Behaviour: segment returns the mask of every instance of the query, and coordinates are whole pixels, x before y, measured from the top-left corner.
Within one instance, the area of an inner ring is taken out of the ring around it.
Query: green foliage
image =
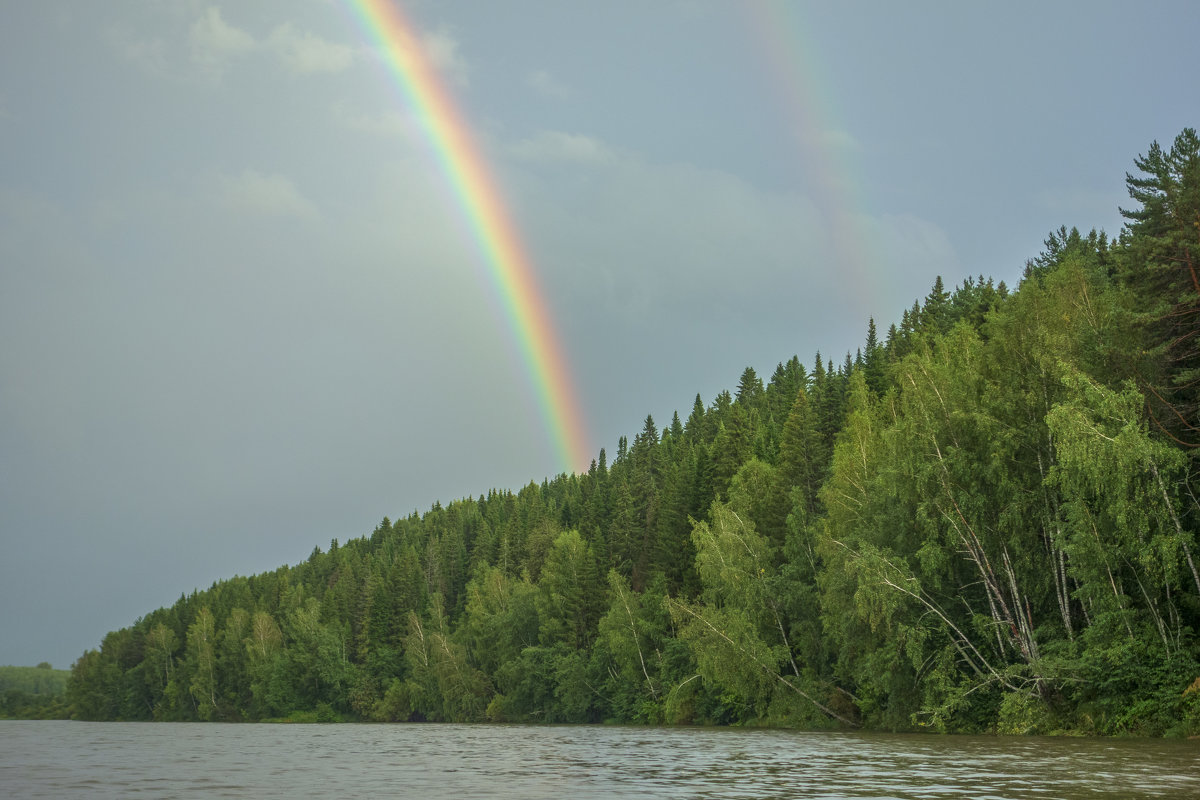
[[[301,565],[213,584],[110,634],[75,662],[63,695],[4,694],[5,714],[105,719],[330,721],[348,719],[774,725],[1019,733],[1190,735],[1200,732],[1200,484],[1200,393],[1200,140],[1188,129],[1166,150],[1154,144],[1127,181],[1135,206],[1119,239],[1059,227],[1014,292],[981,276],[950,289],[940,280],[880,339],[873,319],[858,357],[781,362],[766,385],[752,367],[742,371],[735,387],[660,429],[649,415],[633,441],[621,436],[612,463],[603,449],[589,471],[433,507],[377,526],[368,536],[319,548]]]
[[[614,570],[608,574],[610,606],[598,625],[598,639],[592,651],[592,661],[606,676],[603,693],[607,700],[608,714],[618,719],[652,723],[661,721],[660,703],[664,693],[662,649],[670,639],[663,607],[667,597],[650,591],[643,595],[633,592],[625,578]]]
[[[0,718],[32,719],[37,718],[63,718],[67,716],[66,687],[70,673],[65,670],[54,670],[49,663],[43,662],[36,667],[0,666]]]
[[[0,692],[16,691],[32,695],[59,695],[65,692],[69,671],[53,669],[48,663],[44,662],[36,667],[0,666]]]

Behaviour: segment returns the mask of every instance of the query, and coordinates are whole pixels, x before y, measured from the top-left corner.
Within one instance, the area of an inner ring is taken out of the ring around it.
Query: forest
[[[640,432],[599,453],[587,471],[451,502],[380,524],[360,538],[315,549],[305,562],[258,575],[221,580],[108,634],[72,666],[65,713],[86,720],[481,721],[732,725],[1002,733],[1182,736],[1200,731],[1200,140],[1187,128],[1166,149],[1154,142],[1126,177],[1130,201],[1119,236],[1058,228],[1013,289],[980,276],[948,289],[941,280],[883,333],[868,319],[862,348],[837,363],[821,354],[779,364],[766,382],[751,367],[707,405],[700,396],[663,426],[648,415]]]
[[[10,666],[0,666],[0,719],[17,718],[35,719],[40,718],[63,718],[70,712],[65,703],[65,688],[70,673],[66,670],[53,669],[49,662],[43,662],[34,667]]]

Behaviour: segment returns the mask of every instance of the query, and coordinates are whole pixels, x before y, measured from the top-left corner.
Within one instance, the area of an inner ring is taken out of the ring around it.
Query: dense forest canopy
[[[765,381],[747,367],[735,387],[661,425],[651,418],[610,457],[603,449],[587,472],[457,501],[380,525],[367,536],[314,551],[303,564],[216,583],[107,636],[74,664],[67,693],[75,718],[187,720],[326,719],[747,724],[957,731],[1194,734],[1200,732],[1200,464],[1200,139],[1187,128],[1167,150],[1154,143],[1126,180],[1132,204],[1119,238],[1059,228],[1013,290],[980,276],[950,290],[941,281],[882,335],[869,319],[863,348],[837,364],[818,353],[808,365],[793,356]]]

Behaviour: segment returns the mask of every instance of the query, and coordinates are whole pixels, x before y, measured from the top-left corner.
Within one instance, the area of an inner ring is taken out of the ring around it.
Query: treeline
[[[36,667],[14,666],[0,666],[0,718],[66,718],[69,714],[65,693],[67,681],[70,674],[67,670],[56,670],[46,661]]]
[[[793,357],[765,382],[748,367],[736,387],[660,427],[650,416],[632,441],[622,438],[611,461],[603,450],[587,472],[455,502],[380,525],[368,536],[321,550],[299,565],[216,583],[109,635],[75,663],[67,695],[76,718],[188,720],[328,719],[747,724],[968,731],[1200,734],[1200,504],[1196,456],[1200,445],[1200,139],[1188,128],[1167,151],[1154,144],[1126,180],[1134,206],[1118,239],[1063,229],[1052,234],[1014,292],[981,277],[948,291],[940,281],[880,338],[871,321],[863,348],[837,365],[818,354],[809,368]]]

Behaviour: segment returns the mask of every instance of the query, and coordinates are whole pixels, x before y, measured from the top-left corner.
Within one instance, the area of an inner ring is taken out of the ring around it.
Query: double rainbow
[[[589,456],[588,437],[573,382],[548,308],[537,282],[535,268],[503,203],[501,193],[464,120],[410,24],[395,3],[388,0],[346,0],[371,40],[379,46],[389,69],[426,132],[439,161],[473,231],[523,361],[563,472],[585,470]]]

